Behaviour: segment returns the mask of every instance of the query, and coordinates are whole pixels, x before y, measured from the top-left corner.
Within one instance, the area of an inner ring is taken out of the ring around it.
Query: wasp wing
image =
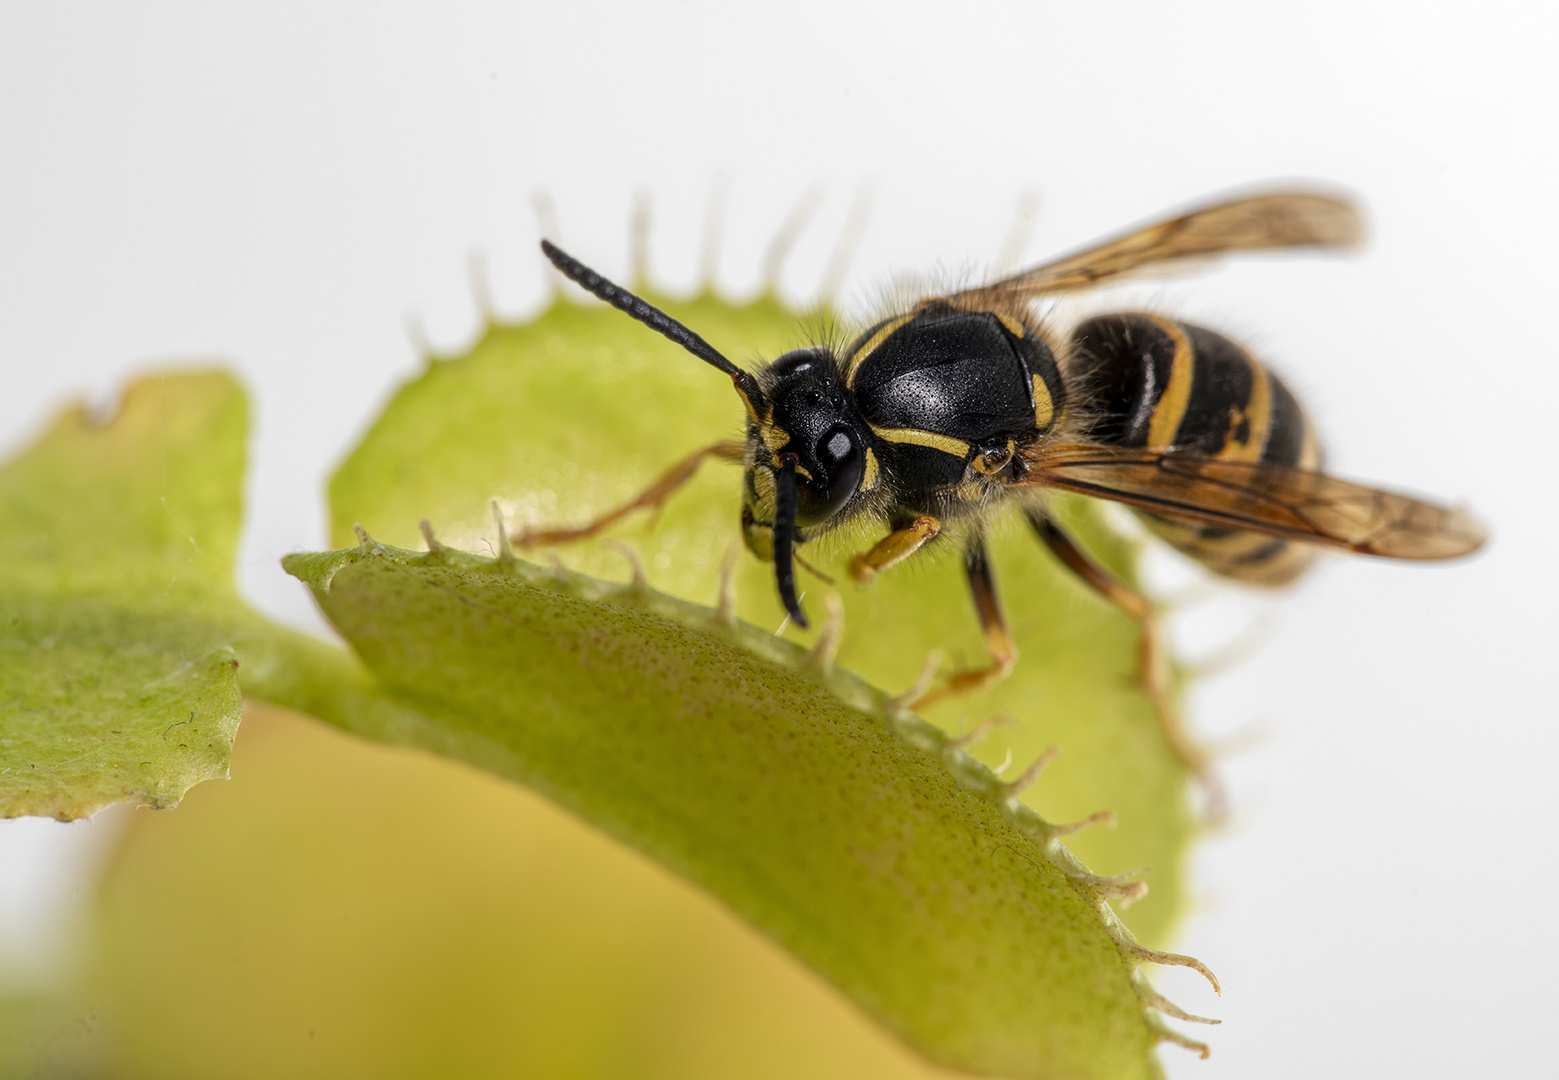
[[[1339,197],[1310,192],[1279,192],[1236,199],[1200,208],[1147,226],[1056,261],[1030,269],[991,284],[955,294],[948,299],[961,306],[983,306],[1087,288],[1149,269],[1167,269],[1178,263],[1203,260],[1233,251],[1309,247],[1342,248],[1355,246],[1362,240],[1362,223],[1356,207]]]
[[[1465,510],[1434,505],[1405,495],[1375,489],[1311,471],[1273,464],[1237,462],[1172,451],[1085,445],[1038,446],[1024,455],[1030,469],[1020,485],[1051,487],[1116,501],[1153,513],[1375,555],[1407,559],[1440,559],[1464,555],[1482,546],[1485,531]]]

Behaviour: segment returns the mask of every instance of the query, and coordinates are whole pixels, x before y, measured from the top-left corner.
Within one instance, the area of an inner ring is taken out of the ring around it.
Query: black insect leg
[[[1141,629],[1137,668],[1137,681],[1152,703],[1166,738],[1179,761],[1200,780],[1207,792],[1209,817],[1219,819],[1227,812],[1223,790],[1213,771],[1207,752],[1194,741],[1185,727],[1175,701],[1171,683],[1169,657],[1159,616],[1152,602],[1093,561],[1061,528],[1036,507],[1026,511],[1029,522],[1047,546],[1078,578],[1137,622]]]
[[[962,670],[954,673],[942,686],[933,689],[913,703],[911,707],[916,709],[930,705],[953,695],[974,692],[1006,679],[1019,657],[1002,611],[992,571],[983,540],[976,538],[970,544],[965,555],[965,566],[978,618],[991,660],[989,667]]]
[[[527,528],[512,540],[516,548],[570,543],[596,536],[636,510],[645,509],[658,510],[670,496],[692,479],[705,459],[710,457],[737,462],[743,460],[744,446],[740,441],[723,440],[692,453],[669,468],[648,488],[628,503],[604,514],[579,527],[562,529]]]

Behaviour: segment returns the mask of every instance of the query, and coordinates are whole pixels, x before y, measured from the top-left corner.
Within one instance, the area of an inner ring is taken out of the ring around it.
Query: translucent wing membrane
[[[1125,503],[1139,510],[1379,556],[1407,559],[1441,559],[1466,555],[1484,544],[1485,532],[1465,510],[1438,506],[1400,494],[1375,489],[1306,470],[1270,464],[1226,461],[1194,454],[1104,446],[1066,445],[1036,448],[1025,456],[1031,468],[1022,485],[1051,487]]]
[[[1356,207],[1335,196],[1303,192],[1281,192],[1243,198],[1216,204],[1163,220],[1053,262],[1030,269],[991,284],[956,294],[949,299],[963,308],[1083,289],[1145,271],[1171,269],[1179,262],[1202,261],[1228,252],[1303,247],[1343,248],[1357,245],[1362,238],[1362,224]]]

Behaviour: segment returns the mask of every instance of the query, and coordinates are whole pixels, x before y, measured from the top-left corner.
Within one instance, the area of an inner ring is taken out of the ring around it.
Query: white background
[[[1210,1062],[1165,1050],[1174,1078],[1536,1074],[1551,1061],[1555,801],[1554,638],[1559,321],[1554,317],[1559,43],[1553,6],[1331,3],[939,3],[643,3],[464,5],[5,5],[0,19],[0,442],[9,453],[69,395],[108,399],[121,379],[153,362],[217,358],[238,367],[258,409],[242,585],[257,605],[299,623],[312,617],[277,557],[324,541],[321,483],[395,382],[418,367],[403,321],[416,312],[436,345],[456,347],[476,328],[467,257],[485,250],[499,312],[519,315],[541,301],[531,194],[551,192],[569,245],[608,272],[623,271],[632,193],[654,196],[653,267],[664,285],[690,287],[713,178],[730,178],[720,284],[733,295],[756,288],[761,250],[790,205],[817,182],[830,196],[785,273],[786,290],[801,299],[814,287],[858,185],[876,187],[871,223],[844,295],[861,304],[900,271],[977,275],[999,249],[1021,191],[1042,199],[1031,261],[1216,191],[1272,179],[1321,178],[1359,194],[1370,211],[1371,245],[1359,258],[1257,258],[1129,295],[1242,335],[1286,375],[1318,417],[1336,471],[1471,502],[1493,528],[1494,545],[1474,562],[1430,568],[1338,559],[1276,607],[1281,623],[1262,654],[1200,690],[1193,710],[1205,731],[1229,732],[1259,720],[1266,741],[1229,764],[1241,824],[1201,847],[1193,874],[1199,905],[1179,943],[1223,976],[1223,1000],[1173,971],[1159,980],[1186,1007],[1223,1016]],[[47,977],[57,928],[95,827],[20,822],[0,826],[0,965],[12,980]]]

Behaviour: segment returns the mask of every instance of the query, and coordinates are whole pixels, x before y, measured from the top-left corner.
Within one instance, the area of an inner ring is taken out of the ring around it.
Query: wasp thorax
[[[865,424],[856,413],[840,377],[833,356],[824,349],[806,349],[783,354],[761,375],[770,407],[766,420],[759,425],[759,437],[767,448],[768,463],[778,468],[781,453],[796,456],[797,525],[817,525],[839,514],[860,486],[865,472]]]

